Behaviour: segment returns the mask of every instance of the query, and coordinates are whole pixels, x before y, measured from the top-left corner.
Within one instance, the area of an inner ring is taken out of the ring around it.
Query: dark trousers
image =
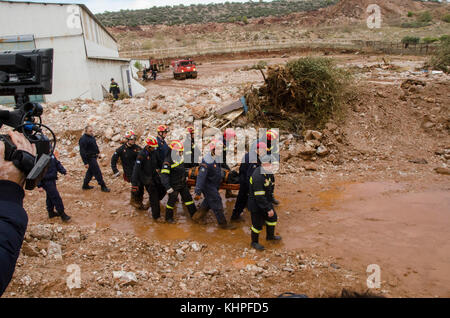
[[[55,207],[58,213],[64,212],[64,207],[62,199],[57,189],[56,182],[56,180],[47,180],[42,182],[42,187],[46,192],[47,197],[46,198],[47,211],[50,212],[54,212]]]
[[[212,188],[206,188],[208,189],[202,191],[203,195],[204,195],[204,199],[200,206],[201,209],[209,210],[209,209],[213,210],[213,212],[219,224],[225,224],[226,220],[224,214],[222,200],[218,191],[218,189]]]
[[[249,192],[249,184],[245,180],[241,180],[238,194],[233,211],[233,213],[232,217],[236,218],[240,216],[247,204]]]
[[[94,176],[100,186],[106,186],[103,179],[101,171],[96,158],[91,158],[87,161],[89,166],[84,179],[84,185],[87,186],[92,179]]]
[[[197,210],[191,195],[187,186],[187,185],[179,189],[174,189],[174,192],[173,192],[168,195],[168,199],[166,207],[166,220],[174,218],[173,217],[173,212],[175,204],[178,198],[179,193],[191,217],[193,216],[193,215]]]
[[[251,231],[258,234],[260,233],[265,223],[268,226],[275,226],[277,221],[277,215],[274,209],[274,214],[272,217],[268,217],[267,213],[262,211],[256,204],[253,200],[249,200],[248,203],[248,207],[251,213],[252,226]]]
[[[156,219],[160,217],[160,208],[161,192],[159,188],[153,184],[149,184],[147,185],[135,186],[137,187],[136,191],[132,191],[132,198],[135,202],[142,203],[144,194],[144,188],[146,189],[149,195],[150,207],[151,207],[152,215],[153,218]]]

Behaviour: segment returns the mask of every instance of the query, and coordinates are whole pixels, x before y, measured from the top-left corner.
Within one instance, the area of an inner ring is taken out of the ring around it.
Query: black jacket
[[[195,193],[200,195],[202,191],[207,191],[211,189],[218,190],[221,184],[223,176],[222,173],[222,169],[221,164],[217,163],[213,157],[208,153],[203,160],[200,166],[199,172],[196,180]]]
[[[120,88],[116,82],[111,82],[110,87],[110,88],[109,92],[113,94],[120,94]]]
[[[118,148],[114,153],[111,160],[111,167],[114,173],[118,173],[117,164],[119,158],[120,158],[125,176],[130,180],[132,176],[134,167],[138,154],[142,149],[142,148],[137,145],[133,145],[130,147],[125,144]]]
[[[12,278],[27,227],[28,219],[26,212],[23,207],[24,190],[18,185],[10,181],[0,180],[0,296],[2,295]]]
[[[201,153],[199,149],[195,144],[194,140],[189,136],[185,139],[183,146],[184,144],[184,164],[186,168],[189,168],[200,165],[200,157]]]
[[[161,166],[164,159],[165,159],[168,154],[170,154],[171,150],[164,139],[163,139],[159,136],[157,136],[158,147],[157,151],[159,155],[161,164]],[[159,168],[161,168],[160,166]]]
[[[58,176],[57,177],[58,172],[64,175],[67,173],[66,170],[60,162],[54,157],[56,156],[52,156],[46,173],[42,180],[42,181],[57,180]]]
[[[96,142],[95,137],[85,134],[79,139],[80,154],[84,164],[88,164],[89,159],[92,158],[97,158],[97,157],[100,152]]]
[[[258,166],[253,173],[249,180],[249,206],[256,204],[257,207],[260,212],[265,213],[273,209],[272,198],[272,194],[273,188],[271,184],[272,182],[269,174],[261,174],[262,167]]]
[[[255,170],[261,163],[258,155],[255,152],[251,157],[249,152],[247,153],[246,153],[242,160],[239,170],[239,175],[241,184],[242,183],[248,183],[250,178]]]
[[[140,151],[137,157],[133,170],[131,181],[133,185],[153,185],[157,184],[160,180],[160,178],[156,170],[162,166],[162,162],[160,161],[159,156],[156,150],[151,152],[145,148]]]
[[[170,154],[165,159],[162,166],[161,173],[161,179],[162,183],[166,189],[172,188],[175,190],[180,190],[186,186],[186,172],[183,159],[182,157],[178,158],[176,163],[172,158]]]

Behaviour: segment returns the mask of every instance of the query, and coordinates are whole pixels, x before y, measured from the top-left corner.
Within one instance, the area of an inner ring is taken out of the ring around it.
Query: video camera
[[[53,53],[53,49],[37,49],[24,51],[8,51],[0,52],[0,96],[15,96],[15,105],[14,111],[0,110],[0,128],[4,125],[10,126],[25,136],[30,143],[36,145],[36,156],[22,150],[18,150],[8,135],[0,135],[0,140],[5,143],[5,160],[12,161],[14,165],[26,175],[25,189],[30,190],[34,189],[45,174],[56,144],[56,138],[52,130],[43,124],[41,118],[43,107],[39,103],[30,102],[29,95],[52,94]],[[53,139],[51,141],[42,131],[43,127],[51,133]]]

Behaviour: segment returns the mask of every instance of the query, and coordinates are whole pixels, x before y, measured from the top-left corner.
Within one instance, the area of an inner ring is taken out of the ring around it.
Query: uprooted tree
[[[320,128],[333,116],[342,114],[342,107],[349,95],[350,76],[347,71],[336,66],[331,58],[306,57],[289,62],[285,65],[272,66],[268,69],[264,85],[259,88],[252,86],[245,91],[245,95],[249,108],[248,119],[267,127],[278,127],[284,130],[300,133],[306,128]]]

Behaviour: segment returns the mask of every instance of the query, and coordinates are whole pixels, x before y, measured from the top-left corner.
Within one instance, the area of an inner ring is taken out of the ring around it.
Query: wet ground
[[[265,243],[263,231],[261,242],[271,249],[282,247],[289,250],[297,250],[335,257],[342,266],[364,273],[369,264],[378,264],[381,269],[381,280],[385,287],[396,288],[407,295],[450,296],[450,189],[447,182],[419,186],[414,182],[376,181],[334,181],[321,184],[309,184],[299,181],[285,180],[281,176],[276,195],[281,203],[277,210],[280,218],[277,232],[283,236],[283,242],[276,245]],[[147,212],[134,210],[129,204],[129,192],[121,190],[125,184],[118,180],[112,187],[113,195],[105,194],[96,189],[78,194],[63,190],[65,202],[69,202],[68,211],[75,213],[74,224],[87,225],[100,229],[108,227],[118,231],[131,233],[141,239],[163,241],[192,240],[215,245],[219,248],[223,244],[232,244],[239,248],[249,247],[250,219],[248,212],[244,211],[244,221],[236,224],[238,229],[230,231],[218,229],[212,211],[208,215],[208,225],[199,225],[192,222],[179,201],[176,206],[177,224],[167,224],[163,221],[153,221]],[[231,215],[235,199],[224,199],[227,218]],[[245,267],[252,260],[236,259],[231,262],[234,267]],[[76,212],[77,197],[84,203],[92,205]],[[163,220],[166,197],[161,201]]]

